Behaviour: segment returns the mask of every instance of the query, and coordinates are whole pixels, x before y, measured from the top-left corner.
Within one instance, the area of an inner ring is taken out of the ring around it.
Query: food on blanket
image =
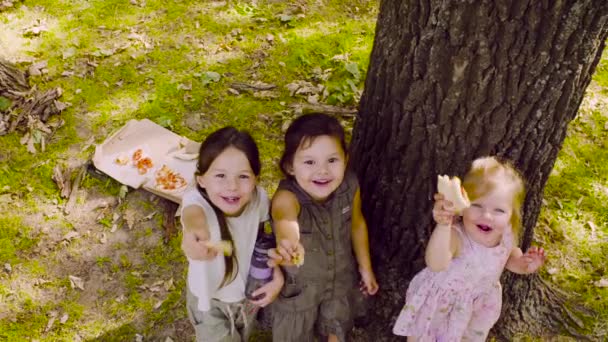
[[[141,174],[143,174],[147,173],[148,169],[152,168],[153,166],[152,160],[148,157],[146,157],[138,160],[136,166],[138,168],[138,172]]]
[[[120,155],[122,156],[119,156],[113,161],[117,164],[122,165],[126,165],[129,161],[129,160],[128,156]]]
[[[181,190],[186,187],[187,181],[178,173],[170,169],[167,165],[163,165],[161,169],[156,172],[156,188],[162,191],[177,191]]]
[[[134,152],[132,157],[133,163],[136,167],[137,166],[137,162],[142,158],[143,154],[143,150],[141,148],[139,149],[138,149]]]
[[[458,214],[471,205],[467,195],[466,191],[462,188],[460,179],[458,177],[454,177],[450,179],[448,175],[438,175],[438,192],[444,195],[445,199],[451,202],[454,206],[455,212]]]
[[[218,253],[222,253],[226,256],[231,256],[233,252],[233,248],[231,242],[224,240],[220,240],[222,241],[214,242],[206,241],[204,243],[206,247],[217,251]]]

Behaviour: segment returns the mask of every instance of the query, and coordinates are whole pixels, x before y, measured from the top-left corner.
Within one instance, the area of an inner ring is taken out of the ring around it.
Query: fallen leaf
[[[192,90],[192,84],[190,83],[186,83],[188,84],[180,84],[177,86],[177,90]]]
[[[264,91],[253,92],[253,97],[263,99],[274,99],[279,97],[279,95],[271,91],[266,90]]]
[[[74,231],[70,231],[62,237],[62,240],[70,241],[75,238],[80,236],[80,234],[78,232]]]
[[[46,326],[44,331],[45,333],[51,330],[52,327],[56,319],[57,313],[56,311],[50,311],[48,314],[50,317],[48,322]]]
[[[590,229],[591,229],[590,236],[591,239],[594,240],[597,238],[597,233],[596,235],[597,229],[597,228],[593,221],[588,221],[586,222]]]
[[[173,278],[170,278],[170,279],[164,282],[164,287],[166,291],[169,291],[174,288],[173,283],[174,282]]]
[[[28,29],[24,31],[24,36],[27,37],[38,36],[43,32],[48,32],[48,27],[43,23],[39,23],[39,24]]]
[[[62,57],[64,60],[74,56],[76,55],[76,49],[73,47],[69,47],[62,51]]]
[[[39,278],[38,278],[34,280],[33,283],[35,286],[39,286],[44,285],[51,282],[51,281]]]
[[[343,54],[339,54],[332,57],[331,60],[338,61],[348,61],[349,59],[350,54],[349,53],[345,53]]]
[[[165,300],[161,300],[159,301],[154,305],[153,309],[155,310],[161,307],[164,301]]]
[[[37,152],[37,151],[34,145],[34,140],[33,135],[30,135],[28,140],[27,143],[26,147],[27,151],[33,154],[36,154]]]
[[[292,20],[294,18],[290,15],[286,14],[280,14],[277,16],[281,22],[288,22]]]
[[[142,218],[142,221],[150,220],[157,212],[155,211],[151,213]]]
[[[31,75],[35,76],[39,76],[42,74],[41,70],[45,69],[48,65],[48,61],[45,60],[31,65],[28,69],[28,73]]]
[[[72,289],[76,289],[84,290],[84,281],[80,278],[75,276],[69,275],[70,284]]]
[[[608,287],[608,279],[604,278],[599,279],[601,280],[595,282],[594,285],[597,287]]]
[[[129,229],[132,229],[136,221],[137,212],[134,210],[130,209],[126,209],[123,215],[123,217]]]

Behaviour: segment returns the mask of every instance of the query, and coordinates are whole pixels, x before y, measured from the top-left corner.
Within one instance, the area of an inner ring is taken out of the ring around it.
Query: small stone
[[[7,273],[11,273],[12,271],[12,267],[9,263],[5,263],[4,266],[4,268]]]

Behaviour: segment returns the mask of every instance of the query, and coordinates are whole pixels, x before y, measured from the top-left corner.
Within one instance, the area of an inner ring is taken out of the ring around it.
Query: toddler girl
[[[253,325],[257,307],[267,305],[277,296],[284,281],[279,269],[275,268],[272,281],[254,292],[256,296],[262,294],[262,298],[251,303],[245,299],[245,286],[259,225],[268,220],[269,201],[265,191],[256,185],[260,169],[259,151],[251,136],[232,127],[225,127],[213,133],[201,144],[196,175],[197,188],[185,193],[182,200],[181,218],[184,229],[182,247],[189,261],[187,303],[189,317],[195,329],[197,341],[213,342],[218,341],[247,341]],[[221,241],[228,244],[228,250],[224,253],[218,246]]]
[[[335,118],[321,114],[302,115],[290,125],[285,136],[285,150],[280,162],[281,169],[286,177],[280,184],[273,198],[271,212],[278,244],[276,252],[270,254],[274,262],[284,266],[286,281],[279,297],[274,305],[273,338],[274,342],[302,342],[313,341],[316,334],[326,337],[331,341],[344,341],[353,324],[352,299],[356,288],[357,266],[361,280],[361,289],[365,294],[374,295],[378,290],[370,259],[367,226],[362,215],[358,183],[355,174],[346,170],[347,155],[343,128]]]
[[[518,172],[511,166],[492,157],[476,159],[464,178],[463,185],[471,200],[471,206],[463,210],[462,217],[455,217],[452,203],[444,199],[443,195],[436,193],[433,217],[437,224],[426,249],[425,260],[428,266],[412,279],[406,294],[406,303],[395,324],[393,331],[396,335],[409,336],[409,341],[485,341],[489,331],[500,316],[502,292],[499,280],[504,268],[519,274],[534,273],[543,263],[545,258],[543,249],[532,247],[524,254],[516,245],[516,236],[521,228],[521,209],[525,195],[524,183]]]

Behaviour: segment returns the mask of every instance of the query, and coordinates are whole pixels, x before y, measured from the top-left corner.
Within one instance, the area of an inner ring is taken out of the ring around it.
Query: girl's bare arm
[[[271,214],[273,222],[275,234],[277,241],[277,248],[269,253],[275,264],[291,264],[295,255],[303,256],[304,251],[299,242],[300,238],[300,231],[297,219],[299,214],[300,206],[296,197],[292,192],[284,190],[278,190],[273,197],[271,205]]]
[[[447,269],[453,257],[457,254],[460,243],[460,238],[456,230],[452,227],[452,223],[454,214],[451,203],[445,200],[442,194],[434,194],[435,202],[433,210],[433,217],[437,225],[433,231],[425,252],[425,261],[427,265],[432,271],[437,272]]]
[[[353,202],[352,209],[352,225],[351,230],[353,248],[359,267],[359,271],[361,275],[363,284],[363,289],[366,294],[374,295],[378,291],[379,287],[375,278],[371,262],[367,224],[361,210],[361,202],[359,189],[357,189]]]
[[[204,243],[210,239],[210,236],[206,217],[204,211],[201,207],[194,205],[183,208],[182,217],[182,221],[184,226],[182,243],[181,247],[187,257],[194,260],[200,260],[205,261],[214,259],[218,254],[216,250],[208,248]]]

